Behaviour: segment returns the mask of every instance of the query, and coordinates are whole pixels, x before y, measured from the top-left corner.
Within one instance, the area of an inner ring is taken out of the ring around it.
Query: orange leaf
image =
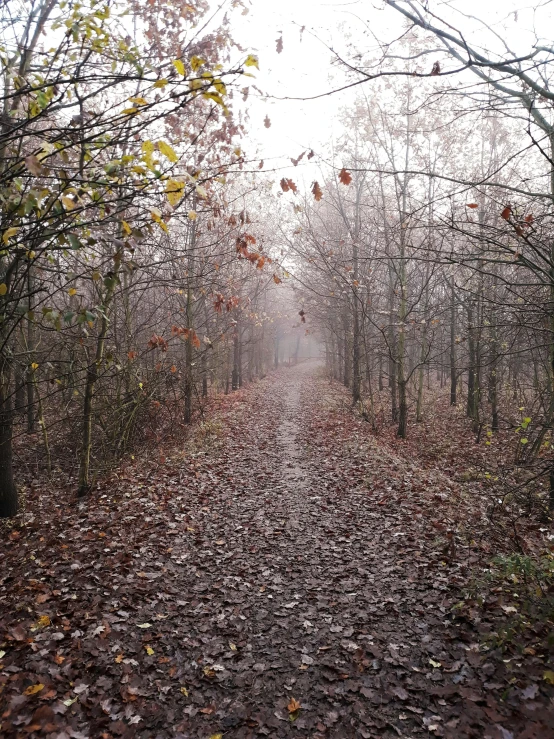
[[[282,281],[278,276],[274,274],[273,276],[273,280],[275,283],[276,284],[280,284]]]
[[[316,201],[320,201],[322,198],[322,191],[317,181],[315,181],[312,186],[311,192],[312,192]]]
[[[301,703],[292,697],[287,707],[289,713],[293,713],[297,711],[301,708]]]
[[[474,209],[478,208],[478,204],[476,203],[468,203],[467,205],[466,203],[466,207]]]
[[[352,175],[344,168],[342,168],[339,174],[339,178],[340,182],[344,185],[348,185],[351,183],[352,179]]]
[[[172,373],[176,373],[177,369],[178,368],[174,365],[172,365],[170,369],[170,370]]]

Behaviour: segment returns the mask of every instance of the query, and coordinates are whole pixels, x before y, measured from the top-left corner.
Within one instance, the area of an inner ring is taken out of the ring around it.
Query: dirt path
[[[280,371],[228,401],[211,425],[219,438],[184,456],[176,452],[155,469],[133,468],[108,482],[99,504],[64,518],[60,507],[36,530],[30,527],[15,538],[34,554],[25,562],[9,561],[3,583],[11,592],[0,599],[6,657],[2,658],[4,691],[2,737],[47,736],[53,739],[113,737],[257,737],[370,738],[432,736],[530,739],[553,736],[552,706],[539,691],[522,700],[525,685],[515,682],[501,655],[479,649],[477,631],[453,622],[450,611],[463,576],[463,564],[445,564],[438,533],[427,524],[452,494],[448,480],[385,452],[367,433],[367,427],[337,402],[312,363]]]

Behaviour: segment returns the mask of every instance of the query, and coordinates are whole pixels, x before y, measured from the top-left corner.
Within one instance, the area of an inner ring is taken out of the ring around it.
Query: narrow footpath
[[[384,449],[321,374],[315,362],[277,372],[225,401],[189,451],[173,451],[162,462],[142,466],[139,461],[104,484],[103,496],[67,516],[58,501],[44,521],[21,532],[33,554],[27,561],[6,563],[0,607],[0,628],[5,637],[1,662],[3,737],[191,739],[217,737],[305,737],[331,739],[434,736],[503,739],[544,739],[554,736],[554,713],[543,685],[527,696],[500,653],[483,647],[477,625],[454,618],[452,610],[468,573],[429,521],[450,516],[455,485],[438,471],[425,471]]]

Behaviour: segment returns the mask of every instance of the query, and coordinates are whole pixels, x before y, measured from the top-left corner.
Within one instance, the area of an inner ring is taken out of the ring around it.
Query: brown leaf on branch
[[[299,311],[299,315],[301,318],[301,322],[304,323],[306,322],[304,309]]]
[[[283,41],[282,34],[276,41],[276,50],[279,55],[283,50]]]
[[[264,119],[264,125],[266,128],[270,128],[271,126],[271,121],[268,116],[267,114]]]
[[[307,156],[308,159],[310,159],[314,157],[315,155],[313,150],[310,150],[310,151]]]
[[[510,205],[508,204],[503,210],[501,213],[501,217],[507,221],[509,220],[512,213],[512,209]]]
[[[440,74],[440,70],[441,71],[439,62],[435,62],[433,65],[431,72],[431,76],[437,76]]]
[[[286,178],[282,178],[280,182],[280,185],[283,191],[284,192],[288,192],[289,190],[296,194],[297,190],[297,187],[295,183],[290,179]]]
[[[312,187],[311,191],[316,201],[320,201],[322,198],[323,194],[319,184],[316,180],[312,186]]]
[[[306,152],[302,152],[297,159],[291,158],[291,162],[292,162],[294,166],[297,166],[300,161],[302,160],[305,155]]]
[[[283,281],[275,274],[273,276],[273,280],[275,284],[279,284]]]
[[[478,203],[469,203],[465,205],[467,206],[466,207],[473,209],[479,208],[478,207]]]
[[[344,168],[342,168],[339,174],[339,178],[340,182],[344,185],[348,185],[351,183],[352,179],[352,175]]]

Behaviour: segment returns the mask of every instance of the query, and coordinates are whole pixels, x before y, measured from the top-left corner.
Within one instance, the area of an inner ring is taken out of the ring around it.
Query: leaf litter
[[[1,737],[91,738],[132,737],[351,737],[374,738],[428,736],[545,739],[554,735],[553,689],[547,654],[531,648],[509,655],[487,645],[483,637],[490,624],[480,613],[458,613],[455,608],[469,576],[467,562],[446,549],[431,520],[454,526],[461,509],[453,481],[368,433],[368,425],[352,413],[338,385],[328,383],[310,363],[283,370],[221,401],[215,414],[223,432],[211,443],[165,453],[165,463],[135,461],[103,481],[88,505],[72,506],[43,497],[35,518],[2,541],[2,593],[0,597]]]

